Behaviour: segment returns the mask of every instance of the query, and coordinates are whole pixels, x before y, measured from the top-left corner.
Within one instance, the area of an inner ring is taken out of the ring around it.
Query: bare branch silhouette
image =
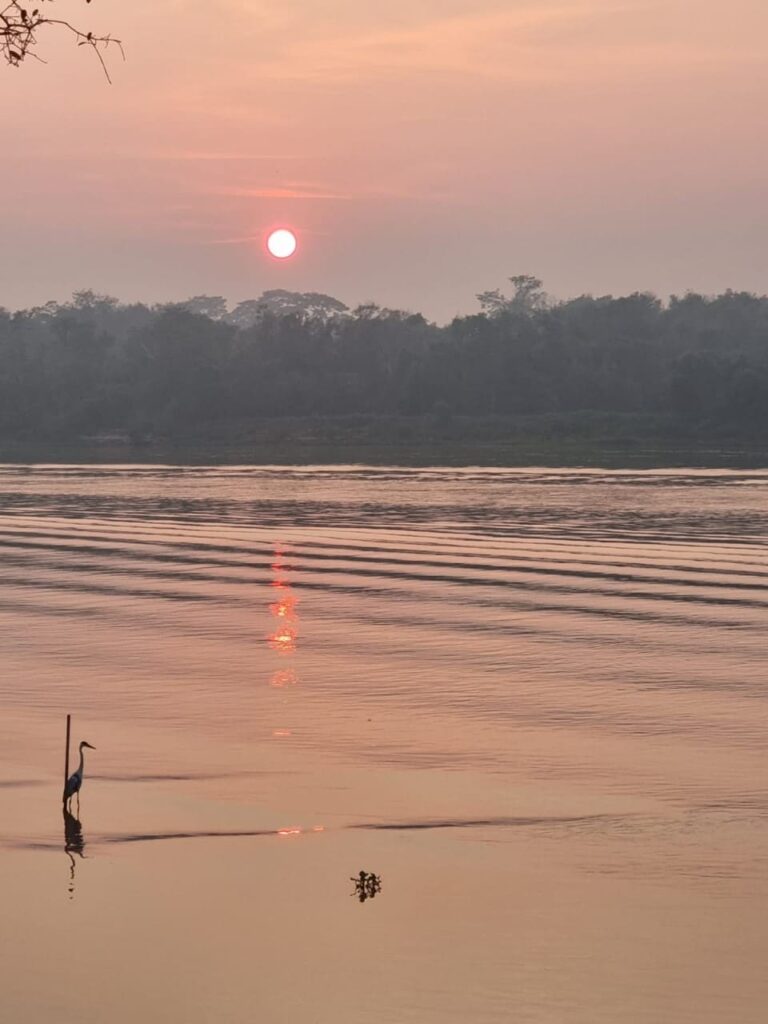
[[[36,51],[39,29],[49,26],[57,26],[66,30],[75,38],[78,46],[88,46],[93,49],[108,81],[111,81],[102,51],[111,45],[117,47],[124,59],[124,54],[121,42],[109,35],[99,36],[90,31],[83,31],[66,20],[47,16],[42,6],[52,4],[56,0],[33,0],[28,4],[16,0],[12,0],[0,9],[0,54],[10,66],[18,67],[28,58],[42,59]]]

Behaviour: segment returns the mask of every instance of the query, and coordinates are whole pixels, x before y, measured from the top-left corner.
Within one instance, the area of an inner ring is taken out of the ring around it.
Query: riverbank
[[[768,438],[756,438],[737,430],[727,433],[702,423],[694,426],[664,417],[589,413],[509,417],[282,417],[205,426],[197,432],[132,435],[117,433],[66,438],[41,437],[0,440],[0,461],[15,463],[165,463],[197,465],[224,464],[334,464],[465,465],[500,466],[675,467],[679,466],[753,468],[768,466]]]

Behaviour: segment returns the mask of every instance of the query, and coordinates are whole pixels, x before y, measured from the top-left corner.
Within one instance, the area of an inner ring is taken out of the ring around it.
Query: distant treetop
[[[478,293],[477,298],[484,313],[491,316],[497,316],[506,313],[521,313],[527,315],[535,311],[544,309],[548,304],[548,297],[542,289],[542,281],[534,276],[523,274],[508,278],[514,289],[512,296],[506,296],[499,289]]]

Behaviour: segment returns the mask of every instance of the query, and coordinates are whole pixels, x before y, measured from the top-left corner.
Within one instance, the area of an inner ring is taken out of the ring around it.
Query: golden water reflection
[[[274,577],[270,583],[272,599],[269,604],[270,615],[276,620],[275,627],[267,638],[268,646],[282,657],[294,655],[297,651],[299,632],[298,598],[292,590],[286,560],[286,549],[281,544],[276,544],[271,569]],[[294,668],[281,668],[273,672],[269,684],[275,688],[282,688],[296,684],[298,679]]]
[[[279,689],[292,686],[297,684],[298,679],[294,670],[291,669],[287,670],[278,670],[273,673],[270,682],[271,686]]]

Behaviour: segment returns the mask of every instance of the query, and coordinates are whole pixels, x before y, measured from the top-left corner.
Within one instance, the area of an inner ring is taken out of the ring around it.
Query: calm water
[[[651,471],[442,469],[327,467],[0,466],[0,860],[5,884],[0,929],[0,1019],[8,1022],[238,1024],[252,1021],[605,1024],[763,1022],[768,1001],[768,815],[766,633],[768,622],[768,471],[684,470]],[[74,739],[91,741],[78,823],[61,819],[64,715],[74,714]],[[350,879],[362,869],[381,875],[382,892],[361,904]]]

